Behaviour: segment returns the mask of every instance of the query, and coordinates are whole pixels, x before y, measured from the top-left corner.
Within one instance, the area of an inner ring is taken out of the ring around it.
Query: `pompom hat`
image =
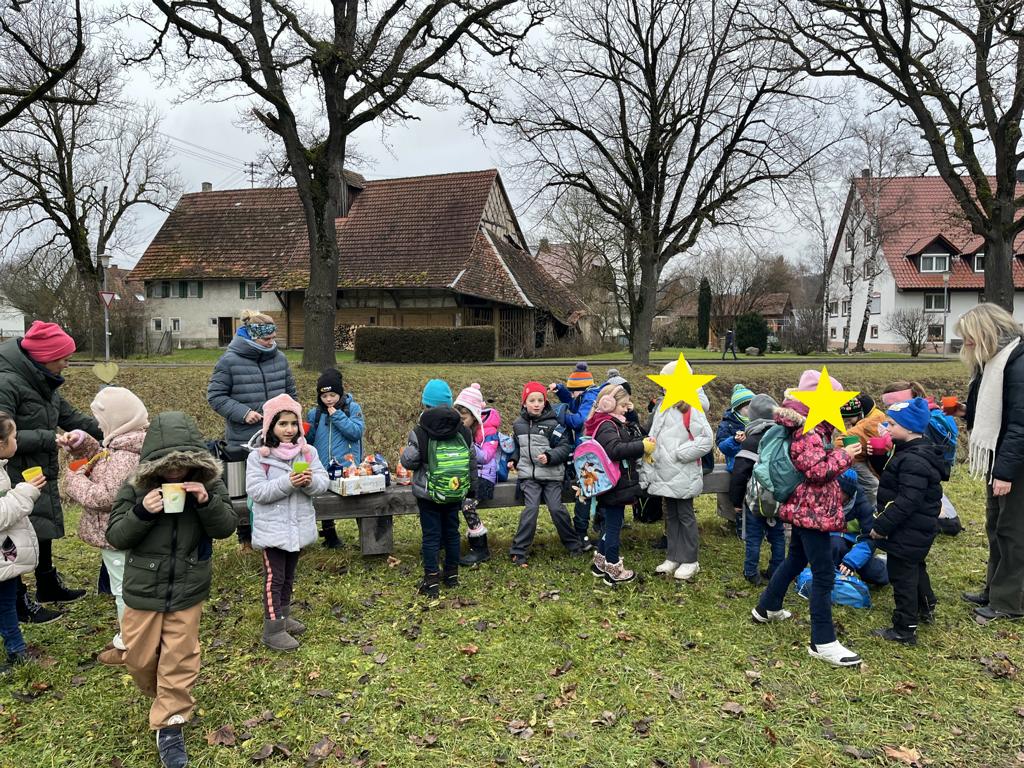
[[[747,404],[754,398],[754,394],[749,388],[742,384],[735,384],[732,391],[730,403],[731,408],[735,411]]]
[[[810,369],[804,371],[799,380],[796,391],[813,391],[817,389],[821,376],[821,371]],[[843,388],[839,381],[830,376],[830,380],[833,390],[837,390],[841,391]]]
[[[461,406],[467,409],[474,417],[478,425],[482,425],[482,411],[486,406],[486,402],[482,394],[481,388],[479,383],[473,383],[469,387],[462,389],[454,402],[454,406]]]
[[[595,384],[593,375],[588,369],[588,364],[582,361],[577,363],[573,372],[568,377],[566,385],[569,390],[581,390],[589,388]]]
[[[271,455],[271,449],[265,445],[268,432],[275,418],[282,413],[294,413],[297,419],[299,430],[296,442],[299,447],[306,445],[305,439],[302,435],[302,406],[288,394],[283,393],[266,402],[263,407],[263,420],[261,434],[264,444],[260,447],[259,451],[262,456],[267,456]]]

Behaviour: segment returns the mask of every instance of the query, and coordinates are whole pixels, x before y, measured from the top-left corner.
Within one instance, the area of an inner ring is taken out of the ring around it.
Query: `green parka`
[[[220,478],[221,465],[208,451],[193,419],[182,412],[166,412],[152,420],[142,448],[137,472],[121,489],[114,502],[106,532],[107,539],[114,548],[127,551],[123,584],[123,599],[133,609],[161,612],[176,612],[196,605],[208,598],[211,582],[212,538],[228,538],[234,531],[238,521],[229,501],[227,490]],[[185,510],[177,514],[147,512],[141,503],[145,495],[162,484],[164,475],[174,468],[189,468],[186,480],[204,483],[209,495],[207,503],[199,506],[193,493],[187,494]]]
[[[58,489],[58,449],[56,443],[56,431],[58,427],[66,431],[80,428],[100,441],[102,433],[95,419],[76,410],[58,392],[64,378],[43,371],[22,350],[17,338],[0,344],[0,408],[14,417],[17,427],[17,452],[8,462],[8,472],[16,483],[25,467],[40,466],[47,479],[47,484],[34,506],[30,519],[40,541],[64,537],[64,520]]]

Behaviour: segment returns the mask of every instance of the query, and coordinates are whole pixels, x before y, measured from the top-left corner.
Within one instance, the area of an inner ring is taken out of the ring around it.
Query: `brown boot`
[[[126,651],[117,648],[112,644],[108,644],[97,656],[97,661],[102,664],[108,666],[124,666]]]

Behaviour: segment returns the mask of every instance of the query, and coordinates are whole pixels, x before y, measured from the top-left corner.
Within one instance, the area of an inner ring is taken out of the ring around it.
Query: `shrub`
[[[495,330],[492,326],[413,328],[398,328],[365,326],[357,329],[355,335],[355,360],[362,362],[436,363],[451,362],[478,362],[493,361],[495,357]]]
[[[739,316],[736,320],[735,327],[735,339],[737,347],[742,350],[751,347],[755,347],[763,353],[767,347],[767,339],[769,331],[767,323],[761,313],[751,312]]]
[[[784,347],[799,355],[805,355],[823,350],[823,318],[821,309],[817,307],[807,307],[796,310],[790,323],[783,329],[781,341]]]

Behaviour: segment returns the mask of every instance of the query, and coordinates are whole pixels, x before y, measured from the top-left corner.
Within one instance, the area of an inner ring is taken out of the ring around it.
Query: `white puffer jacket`
[[[684,424],[684,415],[674,406],[663,411],[656,409],[649,433],[656,441],[653,465],[641,460],[641,485],[652,495],[681,499],[693,498],[701,494],[703,487],[703,477],[700,459],[713,448],[713,432],[705,415],[696,409],[691,408],[689,431],[693,438],[691,439]]]
[[[257,450],[250,452],[247,462],[246,491],[252,503],[252,544],[255,549],[277,548],[294,553],[316,541],[318,534],[312,497],[326,492],[330,481],[315,450],[299,451],[295,459],[309,462],[313,475],[311,486],[297,489],[290,484],[291,463],[272,456],[262,457]]]
[[[0,581],[6,581],[33,570],[38,565],[39,555],[38,539],[29,518],[36,501],[40,496],[41,491],[30,484],[22,482],[12,488],[12,483],[6,471],[7,460],[3,458],[0,462]]]

